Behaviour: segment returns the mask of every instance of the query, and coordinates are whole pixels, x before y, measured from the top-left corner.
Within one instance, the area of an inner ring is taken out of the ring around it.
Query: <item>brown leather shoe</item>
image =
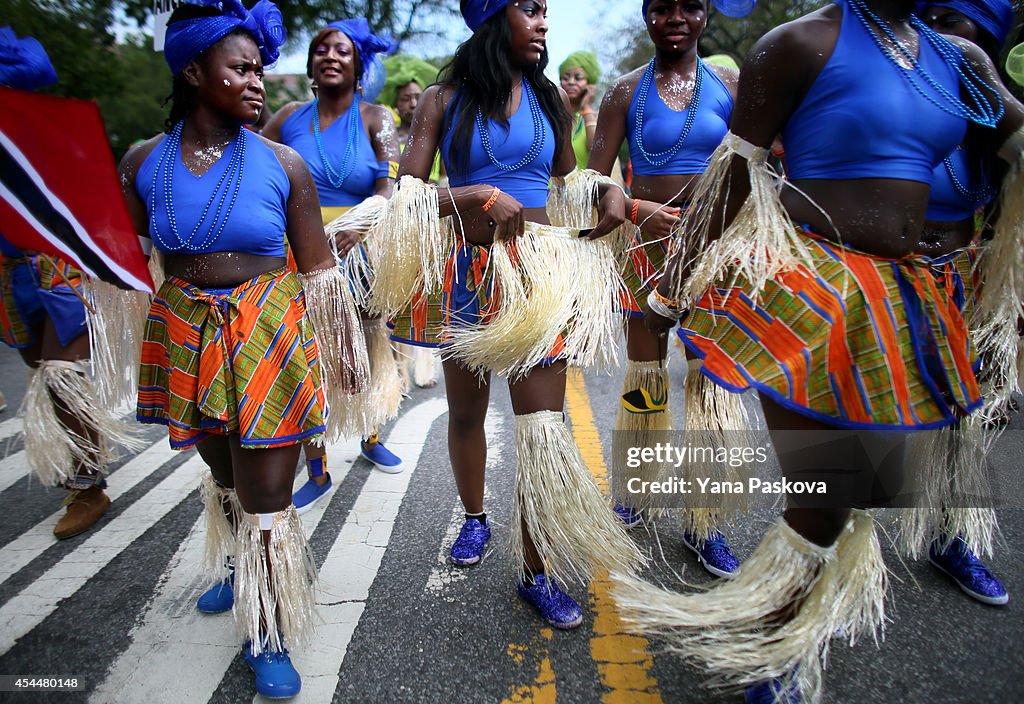
[[[109,509],[111,502],[101,488],[96,485],[88,489],[72,492],[65,501],[67,511],[56,524],[53,531],[56,538],[65,539],[81,534],[90,528]]]

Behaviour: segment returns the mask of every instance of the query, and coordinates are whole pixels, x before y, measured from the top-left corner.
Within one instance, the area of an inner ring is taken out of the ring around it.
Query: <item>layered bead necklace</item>
[[[234,145],[231,157],[194,227],[186,238],[182,237],[177,226],[173,193],[173,173],[175,163],[181,151],[181,139],[184,121],[179,121],[165,140],[154,172],[148,205],[150,216],[150,229],[156,243],[165,251],[205,252],[221,235],[235,205],[243,175],[246,141],[239,132],[230,144]],[[157,226],[156,214],[159,199],[162,203],[173,241],[167,241]],[[206,228],[204,236],[199,233],[205,224]],[[207,224],[212,209],[212,220]]]
[[[944,165],[957,193],[966,200],[974,204],[975,209],[991,201],[994,196],[994,190],[989,183],[984,183],[977,188],[970,188],[964,184],[958,176],[952,160],[952,155],[948,155],[944,160]]]
[[[347,137],[345,150],[342,157],[341,168],[337,171],[331,165],[323,145],[318,107],[319,99],[315,100],[313,106],[313,121],[315,141],[327,179],[332,186],[339,189],[353,170],[358,156],[358,137],[359,121],[356,114],[359,109],[359,101],[357,96],[353,96],[352,104],[346,114],[349,120]]]
[[[701,93],[703,67],[702,62],[698,56],[695,72],[695,81],[692,95],[686,118],[681,132],[677,140],[669,149],[659,152],[648,152],[643,143],[643,128],[646,102],[649,91],[654,80],[655,58],[649,63],[641,79],[637,94],[637,106],[635,114],[634,127],[636,138],[636,144],[641,154],[647,162],[656,167],[662,166],[668,163],[683,146],[694,123],[699,108]]]
[[[526,100],[529,107],[533,130],[533,140],[529,150],[517,162],[510,164],[499,161],[494,154],[486,124],[481,109],[477,109],[475,120],[483,148],[491,163],[497,168],[503,171],[509,172],[518,170],[533,162],[537,158],[544,146],[545,136],[543,123],[545,119],[536,96],[533,91],[528,80],[522,80],[522,99]]]
[[[916,57],[901,44],[887,24],[864,4],[864,0],[847,0],[847,4],[882,52],[921,96],[946,113],[987,127],[994,127],[1004,114],[1005,107],[999,93],[981,78],[965,61],[964,57],[957,47],[937,34],[914,15],[910,15],[910,24],[933,48],[948,66],[953,67],[960,78],[960,83],[969,96],[970,103],[964,102],[959,95],[953,95],[923,68]],[[887,38],[898,50],[900,56],[911,64],[910,68],[902,65],[893,49],[884,43],[874,27],[880,28]],[[943,98],[941,102],[923,89],[920,78],[936,93]],[[994,105],[984,96],[983,89],[994,97]]]

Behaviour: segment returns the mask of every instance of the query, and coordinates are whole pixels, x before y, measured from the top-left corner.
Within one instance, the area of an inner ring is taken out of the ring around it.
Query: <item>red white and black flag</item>
[[[41,95],[0,87],[0,185],[0,235],[17,248],[46,253],[64,258],[90,276],[124,288],[153,292],[153,285],[143,251],[126,206],[98,108],[93,102]]]

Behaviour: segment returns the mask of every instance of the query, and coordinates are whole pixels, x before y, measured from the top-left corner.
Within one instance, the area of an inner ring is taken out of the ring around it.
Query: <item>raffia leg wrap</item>
[[[367,437],[375,433],[383,424],[397,415],[402,398],[402,379],[393,353],[388,331],[383,319],[362,320],[363,332],[369,359],[370,377],[368,390],[354,395],[342,397],[337,406],[332,407],[331,416],[337,415],[337,421],[332,420],[332,428],[336,427],[341,435]]]
[[[524,546],[520,526],[525,526],[548,574],[563,583],[573,578],[584,583],[601,569],[631,572],[645,560],[595,484],[591,474],[559,412],[540,411],[516,417],[516,446],[519,469],[516,478],[511,535],[511,546],[517,570],[524,564]]]
[[[237,530],[242,512],[235,490],[224,487],[217,483],[212,474],[207,474],[203,479],[200,486],[200,494],[204,504],[206,519],[206,535],[204,555],[204,566],[212,572],[226,576],[225,570],[229,560],[234,556]]]
[[[313,627],[317,573],[315,562],[294,507],[290,506],[283,511],[271,514],[241,514],[235,548],[235,619],[245,638],[251,642],[254,655],[265,649],[277,652],[283,649],[286,640],[289,644],[300,643],[308,637]]]
[[[695,461],[684,464],[684,477],[692,487],[698,487],[697,478],[718,482],[747,481],[743,467],[732,467],[729,462],[716,461],[715,455],[721,448],[752,447],[753,442],[749,427],[749,419],[740,395],[725,390],[699,371],[703,360],[691,359],[689,363],[685,384],[685,424],[684,439],[689,448],[710,448],[710,452],[703,452],[694,456]],[[698,501],[704,505],[687,508],[683,514],[683,526],[685,531],[699,541],[704,541],[718,531],[719,523],[730,515],[748,510],[747,496],[744,492],[705,494]]]
[[[86,375],[83,363],[49,360],[42,362],[30,380],[23,402],[26,458],[30,467],[45,485],[55,486],[75,477],[80,470],[101,473],[106,465],[116,457],[115,444],[122,445],[132,451],[140,450],[143,444],[133,437],[131,429],[99,401],[95,385]],[[68,428],[57,415],[57,405],[63,410],[78,419],[95,433],[96,438],[84,437]]]
[[[907,440],[906,460],[921,489],[919,507],[904,508],[900,513],[899,548],[902,554],[915,559],[925,553],[934,539],[950,541],[960,535],[975,553],[991,555],[997,524],[995,512],[991,507],[992,495],[985,460],[986,451],[992,439],[986,431],[982,417],[972,416],[955,425],[937,430],[910,434]]]
[[[419,387],[425,387],[436,383],[438,379],[436,359],[434,351],[428,348],[417,346],[413,348],[413,370],[412,374],[414,383]]]
[[[853,646],[862,635],[870,635],[876,643],[884,637],[885,621],[885,598],[888,591],[888,572],[882,555],[873,517],[869,512],[854,510],[846,529],[839,538],[836,548],[837,562],[831,571],[835,576],[837,596],[835,602],[837,626]]]
[[[620,402],[614,429],[612,451],[612,492],[614,497],[625,505],[638,509],[648,509],[652,493],[632,494],[628,491],[630,479],[638,479],[642,482],[657,482],[665,475],[664,463],[642,462],[634,469],[627,464],[629,450],[633,448],[652,447],[655,443],[669,441],[668,433],[673,429],[672,413],[668,407],[669,385],[668,372],[663,363],[628,360],[623,387],[623,394],[640,389],[646,390],[654,401],[666,404],[664,410],[650,413],[632,413]]]

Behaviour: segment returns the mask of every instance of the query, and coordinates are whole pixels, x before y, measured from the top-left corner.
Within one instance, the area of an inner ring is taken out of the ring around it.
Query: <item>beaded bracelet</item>
[[[630,219],[633,225],[638,225],[639,206],[640,206],[641,199],[635,199],[631,211]]]
[[[485,214],[498,200],[498,198],[501,194],[501,189],[495,186],[493,191],[491,191],[491,196],[483,206]]]

